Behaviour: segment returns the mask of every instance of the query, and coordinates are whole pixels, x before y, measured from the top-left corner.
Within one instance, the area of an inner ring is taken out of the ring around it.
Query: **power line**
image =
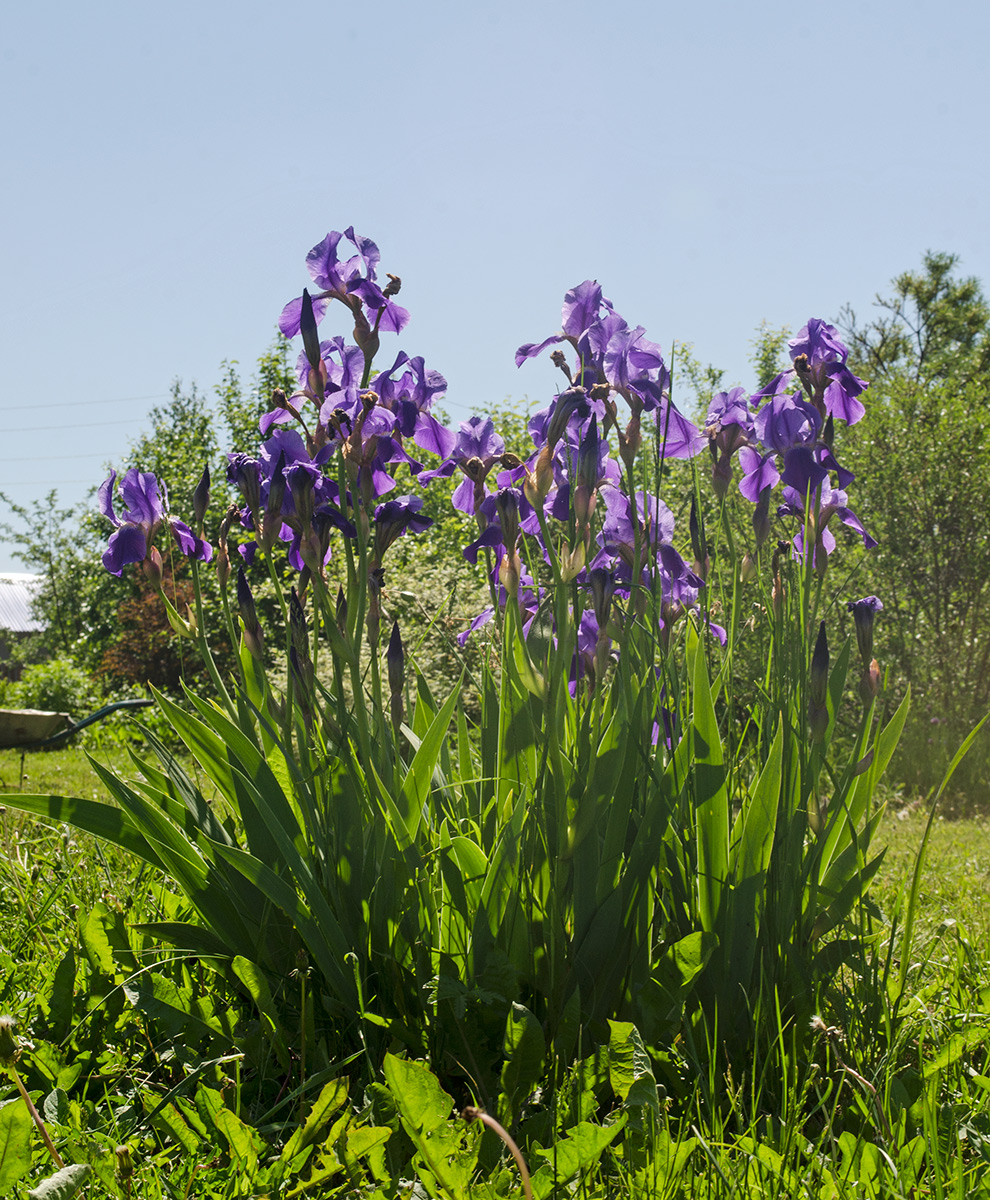
[[[59,432],[64,430],[87,429],[99,428],[116,425],[133,424],[135,418],[124,418],[111,421],[99,422],[90,422],[75,424],[59,424],[55,426],[49,425],[38,427],[23,427],[9,428],[4,431],[6,434],[42,432]]]
[[[121,397],[84,401],[59,402],[54,404],[40,406],[32,405],[34,410],[45,412],[58,408],[75,408],[100,404],[132,402],[163,399],[171,395],[171,393],[162,393],[153,395]]]
[[[29,457],[19,456],[11,461],[22,462],[41,462],[52,461],[73,460],[83,458],[106,458],[106,451],[103,450],[95,452],[77,452],[72,454],[62,455],[55,455],[33,456]]]

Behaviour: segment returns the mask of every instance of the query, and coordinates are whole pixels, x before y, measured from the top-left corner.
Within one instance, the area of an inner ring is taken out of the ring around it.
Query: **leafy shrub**
[[[57,658],[26,667],[19,681],[8,688],[6,702],[9,707],[68,713],[75,718],[85,715],[99,700],[99,691],[93,680],[69,658]]]

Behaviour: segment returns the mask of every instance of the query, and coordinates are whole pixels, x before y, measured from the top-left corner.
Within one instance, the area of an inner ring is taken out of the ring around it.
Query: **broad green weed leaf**
[[[162,1105],[158,1096],[153,1093],[142,1093],[142,1101],[147,1112],[152,1115],[148,1118],[150,1124],[180,1146],[190,1155],[196,1152],[204,1136],[198,1129],[194,1129],[176,1103]]]
[[[67,1035],[71,1026],[76,968],[75,949],[71,945],[60,959],[51,979],[50,990],[47,997],[48,1011],[47,1019],[52,1040],[60,1043]]]
[[[506,1024],[503,1046],[503,1052],[506,1058],[501,1074],[505,1119],[503,1123],[511,1126],[524,1100],[543,1076],[546,1048],[542,1027],[533,1013],[522,1004],[513,1003]]]
[[[31,1171],[31,1140],[34,1123],[22,1099],[19,1097],[0,1103],[0,1196],[13,1194],[14,1185]]]
[[[401,1059],[390,1053],[385,1056],[383,1071],[388,1087],[396,1103],[401,1119],[409,1131],[428,1132],[437,1129],[453,1112],[453,1099],[442,1089],[438,1081],[425,1065]]]
[[[704,968],[719,945],[718,937],[714,933],[697,931],[686,936],[667,949],[654,967],[652,975],[642,992],[640,1002],[654,1027],[647,1032],[651,1045],[669,1023],[679,1021],[685,1000],[689,993],[693,982]]]
[[[421,1064],[399,1059],[387,1053],[384,1065],[384,1074],[404,1128],[418,1150],[414,1165],[428,1192],[440,1188],[453,1198],[465,1196],[477,1161],[480,1134],[460,1120],[451,1120],[453,1102],[430,1071]]]
[[[557,1140],[550,1148],[536,1148],[535,1154],[548,1160],[548,1164],[537,1173],[541,1176],[548,1171],[553,1185],[559,1186],[567,1183],[580,1174],[586,1172],[598,1162],[606,1148],[614,1142],[625,1126],[627,1118],[624,1113],[610,1127],[587,1122],[580,1122],[569,1131],[567,1136]],[[536,1192],[536,1175],[532,1181]]]
[[[651,1060],[638,1030],[633,1023],[609,1020],[610,1037],[608,1058],[610,1084],[614,1093],[622,1100],[626,1101],[635,1085],[644,1080],[653,1085],[653,1106],[658,1108],[656,1089]]]
[[[97,902],[87,913],[80,910],[78,923],[82,945],[93,970],[110,977],[114,975],[114,960],[104,921],[108,911],[103,902]]]
[[[67,1165],[29,1191],[27,1195],[30,1200],[68,1200],[84,1186],[93,1174],[92,1166],[85,1164]]]
[[[42,1109],[44,1120],[52,1124],[61,1125],[67,1122],[69,1114],[69,1103],[68,1096],[65,1090],[57,1087],[44,1098]]]
[[[283,1162],[289,1162],[303,1150],[317,1141],[321,1133],[333,1115],[339,1110],[346,1100],[348,1091],[347,1079],[338,1078],[330,1081],[324,1086],[309,1112],[303,1125],[294,1131],[282,1151],[280,1157]]]
[[[214,1125],[228,1143],[233,1164],[238,1173],[249,1178],[253,1176],[257,1169],[259,1157],[266,1149],[266,1143],[251,1126],[247,1125],[234,1113],[224,1106],[215,1114]]]
[[[143,972],[123,985],[124,994],[132,1006],[159,1023],[169,1035],[174,1036],[183,1033],[198,1039],[222,1035],[223,1029],[218,1021],[206,1019],[202,1011],[193,1008],[191,992],[178,986],[170,979],[154,972]]]

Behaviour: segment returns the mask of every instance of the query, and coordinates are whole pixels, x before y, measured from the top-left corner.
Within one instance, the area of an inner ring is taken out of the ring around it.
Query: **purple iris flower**
[[[710,402],[705,423],[705,432],[721,453],[730,455],[747,443],[754,433],[753,418],[749,410],[747,392],[741,387],[736,387],[727,392],[716,393]]]
[[[522,620],[523,635],[527,636],[539,612],[540,606],[545,597],[545,589],[538,588],[526,567],[521,565],[517,600]],[[457,643],[463,647],[474,633],[487,625],[494,619],[495,607],[488,607],[472,619],[467,629],[456,636]],[[503,611],[509,599],[508,591],[500,579],[500,571],[497,565],[493,572],[493,580],[497,589],[496,597],[499,609]]]
[[[849,350],[840,340],[834,327],[817,318],[812,318],[788,345],[794,368],[814,400],[822,404],[826,413],[850,424],[856,423],[865,414],[865,408],[858,398],[869,384],[853,375],[846,365]]]
[[[709,447],[713,462],[713,484],[716,494],[724,498],[733,477],[732,456],[748,447],[755,436],[753,419],[748,406],[748,398],[744,388],[736,387],[730,391],[718,393],[712,397],[706,417],[704,433],[709,438]]]
[[[604,419],[604,399],[610,389],[624,398],[632,411],[632,420],[624,433],[620,430],[620,447],[623,458],[631,461],[640,439],[639,421],[643,411],[655,413],[658,433],[663,440],[665,457],[691,457],[704,449],[705,439],[670,401],[670,376],[659,347],[647,339],[643,327],[631,328],[604,297],[597,282],[585,281],[565,294],[561,331],[540,343],[525,344],[516,353],[517,366],[553,343],[567,342],[576,352],[579,358],[575,368],[567,367],[562,353],[555,352],[554,361],[565,373],[572,386],[554,403],[534,438],[545,437],[553,449],[564,425],[571,420],[571,408],[561,415],[559,409],[568,395],[582,395],[584,406],[594,405],[594,416]],[[590,414],[581,412],[581,421]]]
[[[798,334],[788,342],[788,349],[792,361],[804,354],[810,367],[837,361],[845,362],[848,355],[848,349],[840,340],[835,327],[818,318],[811,318]]]
[[[429,411],[435,399],[446,391],[448,381],[437,371],[425,368],[423,357],[410,358],[401,352],[393,367],[375,377],[373,383],[380,407],[394,414],[397,432],[424,450],[445,459],[452,451],[456,441],[455,435],[441,424]],[[396,374],[402,366],[408,368],[399,375]]]
[[[493,466],[502,459],[505,451],[503,438],[496,433],[492,419],[476,415],[461,423],[452,449],[438,468],[421,472],[417,481],[423,486],[436,478],[448,478],[458,469],[465,477],[455,490],[451,498],[452,505],[460,511],[473,516],[490,493],[485,481]]]
[[[608,488],[604,494],[607,512],[598,541],[607,552],[619,554],[627,564],[632,565],[636,540],[632,506],[628,496],[618,488]],[[660,498],[638,491],[636,495],[636,520],[639,524],[642,547],[648,554],[652,548],[654,554],[660,545],[672,543],[674,531],[674,517],[668,506]]]
[[[418,533],[423,531],[433,524],[433,519],[421,514],[423,502],[421,497],[406,495],[387,501],[376,508],[375,515],[376,558],[380,561],[385,552],[397,538],[408,532]]]
[[[859,535],[865,548],[872,549],[879,544],[866,530],[859,518],[847,504],[848,497],[844,490],[832,487],[828,478],[822,481],[819,491],[811,494],[813,510],[810,529],[814,542],[812,551],[814,564],[823,570],[827,559],[835,547],[835,539],[828,526],[833,516]],[[783,495],[785,503],[779,508],[780,515],[804,515],[806,493],[785,486]],[[794,555],[799,561],[803,559],[806,549],[803,525],[793,539]],[[823,553],[824,559],[819,559],[819,550]]]
[[[577,351],[579,339],[605,316],[613,313],[611,302],[604,298],[600,285],[595,281],[586,280],[565,294],[562,312],[562,332],[550,336],[540,343],[529,343],[522,346],[516,351],[515,360],[517,366],[521,366],[524,361],[539,354],[550,345],[568,341]]]
[[[838,337],[836,329],[819,318],[812,318],[788,344],[793,367],[779,374],[765,389],[751,397],[753,404],[786,390],[798,379],[823,419],[828,415],[852,425],[859,421],[866,411],[859,397],[868,386],[867,382],[856,377],[846,366],[848,350]]]
[[[368,323],[377,331],[399,333],[409,321],[408,311],[393,303],[391,297],[396,289],[394,281],[383,290],[375,280],[380,257],[378,246],[368,238],[355,234],[352,226],[342,233],[333,231],[311,249],[306,258],[306,265],[313,282],[319,290],[312,298],[313,315],[317,323],[322,320],[330,299],[338,299],[355,313],[362,307],[366,310]],[[299,332],[303,301],[301,296],[285,305],[279,320],[279,327],[286,337],[293,337]],[[358,253],[342,262],[338,255],[338,247],[344,237],[357,249]]]
[[[167,523],[182,553],[189,557],[206,562],[212,558],[212,547],[192,532],[187,525],[166,513],[156,477],[133,468],[127,471],[120,483],[120,496],[126,506],[119,518],[114,511],[113,492],[117,474],[115,470],[99,488],[98,499],[100,511],[116,528],[102,557],[103,566],[112,574],[120,576],[125,565],[144,561],[151,555],[155,534],[163,523]]]
[[[793,446],[814,444],[822,427],[822,420],[814,405],[802,399],[799,393],[777,395],[759,410],[754,419],[754,433],[766,449],[782,455]]]

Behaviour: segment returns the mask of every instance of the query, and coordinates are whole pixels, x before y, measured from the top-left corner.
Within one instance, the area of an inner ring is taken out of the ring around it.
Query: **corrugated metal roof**
[[[0,629],[18,633],[40,632],[46,626],[32,615],[32,602],[42,580],[41,576],[25,573],[0,573]]]

